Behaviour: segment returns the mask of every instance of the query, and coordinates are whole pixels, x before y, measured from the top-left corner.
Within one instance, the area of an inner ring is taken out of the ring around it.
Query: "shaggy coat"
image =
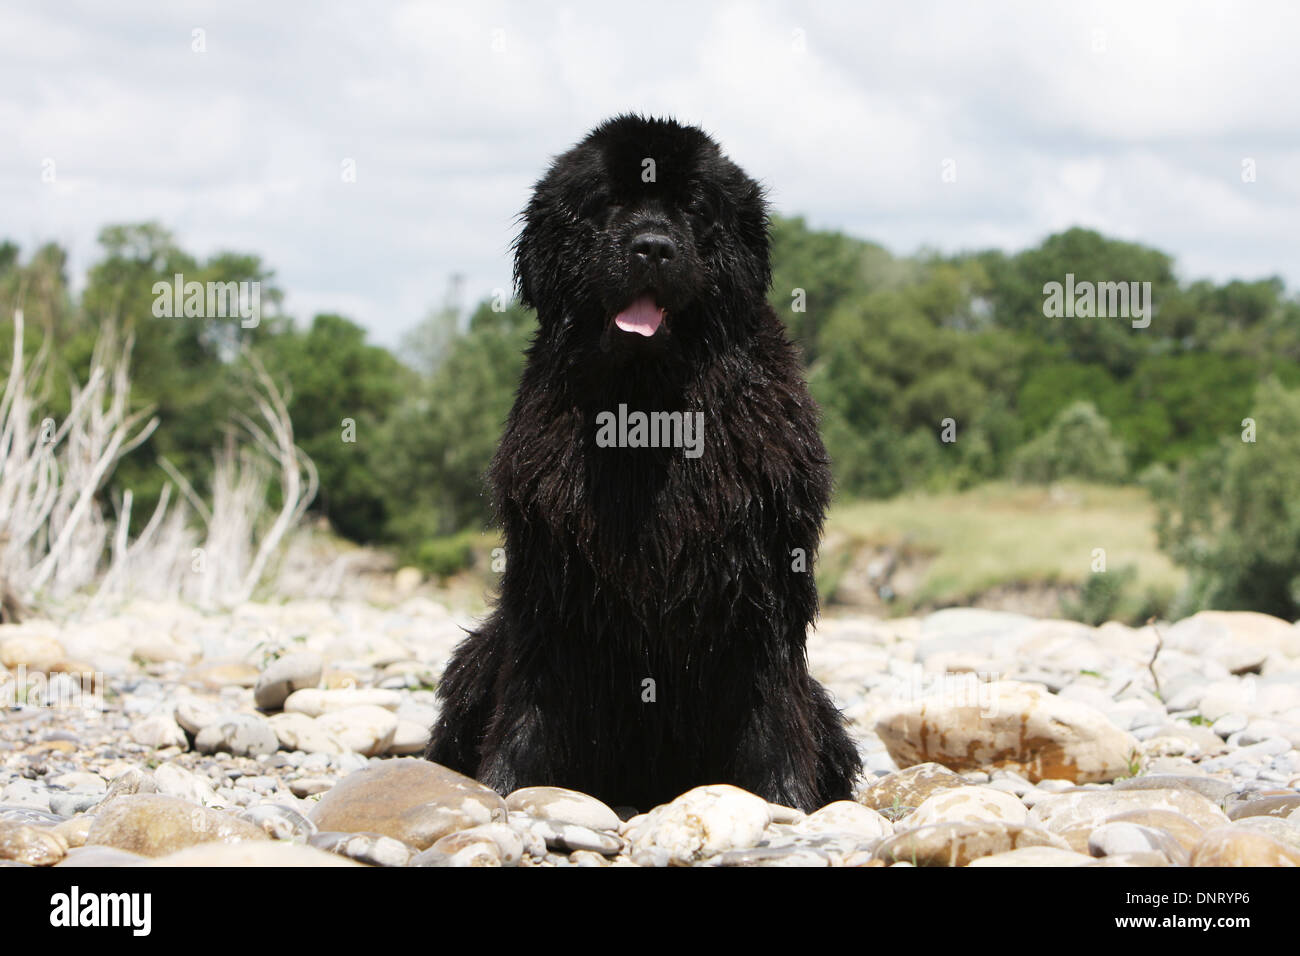
[[[849,796],[859,756],[825,690],[808,674],[804,636],[818,609],[812,565],[831,488],[829,465],[796,351],[764,296],[770,283],[767,212],[761,189],[699,129],[627,115],[607,122],[558,159],[535,188],[516,247],[516,278],[524,303],[536,309],[539,325],[489,478],[496,513],[505,535],[506,565],[495,610],[457,649],[438,689],[442,707],[425,756],[505,792],[529,785],[569,786],[616,805],[647,809],[700,784],[729,783],[805,811]],[[617,414],[622,411],[703,413],[698,458],[681,447],[611,447],[599,438],[601,413]]]

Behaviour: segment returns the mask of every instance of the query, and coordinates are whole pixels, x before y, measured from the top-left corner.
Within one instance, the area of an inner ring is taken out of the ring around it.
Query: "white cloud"
[[[259,253],[275,271],[300,319],[325,309],[350,314],[390,345],[442,297],[450,273],[463,273],[471,300],[509,283],[514,218],[546,162],[606,115],[627,110],[673,115],[705,125],[741,165],[766,183],[778,208],[897,249],[1019,248],[1076,222],[1157,246],[1175,255],[1185,276],[1282,275],[1300,288],[1300,131],[1300,63],[1294,55],[1300,9],[1284,2],[1189,2],[838,4],[660,2],[652,5],[483,3],[155,4],[123,0],[108,7],[85,2],[9,10],[0,37],[0,124],[11,146],[0,153],[0,234],[30,245],[52,238],[70,246],[74,276],[95,259],[94,237],[104,223],[159,219],[197,254],[232,248]],[[340,182],[343,158],[356,160],[357,183]],[[57,183],[41,182],[43,159],[57,161]],[[1258,182],[1240,181],[1245,156],[1257,163]],[[190,49],[195,28],[205,30],[206,53]],[[939,179],[945,160],[956,162],[956,183]]]

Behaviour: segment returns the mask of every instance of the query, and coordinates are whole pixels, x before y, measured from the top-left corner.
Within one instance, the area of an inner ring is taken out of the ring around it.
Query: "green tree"
[[[1254,404],[1254,441],[1243,440],[1249,433],[1225,435],[1218,447],[1183,461],[1177,473],[1162,468],[1147,478],[1159,511],[1158,540],[1177,562],[1189,568],[1191,582],[1183,613],[1204,607],[1264,611],[1292,621],[1300,614],[1300,497],[1296,493],[1296,478],[1300,473],[1300,391],[1287,390],[1274,378],[1260,385]]]
[[[1123,444],[1113,437],[1109,423],[1090,402],[1077,402],[1060,412],[1048,430],[1021,447],[1013,456],[1012,471],[1014,477],[1023,482],[1046,483],[1068,478],[1105,482],[1119,482],[1127,476],[1128,468]]]
[[[298,444],[315,461],[321,484],[313,509],[327,516],[338,533],[357,541],[374,541],[383,538],[390,515],[380,476],[386,467],[380,429],[399,402],[415,385],[419,378],[384,348],[366,343],[365,330],[339,315],[319,314],[304,333],[290,329],[269,338],[260,350],[267,368],[276,380],[288,384],[288,406]]]

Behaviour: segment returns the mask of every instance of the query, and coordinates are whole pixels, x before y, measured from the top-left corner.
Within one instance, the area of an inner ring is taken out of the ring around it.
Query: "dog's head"
[[[561,327],[608,352],[641,357],[671,349],[675,340],[699,340],[731,331],[725,325],[751,313],[770,283],[767,211],[760,186],[729,160],[703,131],[671,120],[621,116],[603,123],[572,149],[557,158],[537,185],[523,216],[523,228],[515,244],[515,276],[523,302],[537,310],[543,329]]]

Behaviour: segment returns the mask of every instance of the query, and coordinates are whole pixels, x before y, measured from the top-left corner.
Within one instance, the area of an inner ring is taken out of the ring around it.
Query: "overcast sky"
[[[553,3],[2,2],[0,18],[0,234],[30,247],[54,239],[69,248],[76,282],[97,254],[95,235],[105,223],[158,219],[197,255],[225,249],[256,252],[276,271],[290,314],[342,311],[389,345],[443,298],[451,273],[464,274],[468,302],[509,284],[514,219],[545,162],[605,116],[626,110],[673,116],[705,126],[743,167],[767,185],[776,210],[882,243],[895,252],[1024,247],[1075,223],[1168,250],[1185,278],[1284,275],[1292,292],[1300,287],[1300,6],[1290,2],[935,3]],[[343,182],[342,163],[355,161],[356,182]],[[1253,160],[1256,182],[1243,182],[1242,161]],[[948,159],[955,161],[956,182],[940,179]]]

